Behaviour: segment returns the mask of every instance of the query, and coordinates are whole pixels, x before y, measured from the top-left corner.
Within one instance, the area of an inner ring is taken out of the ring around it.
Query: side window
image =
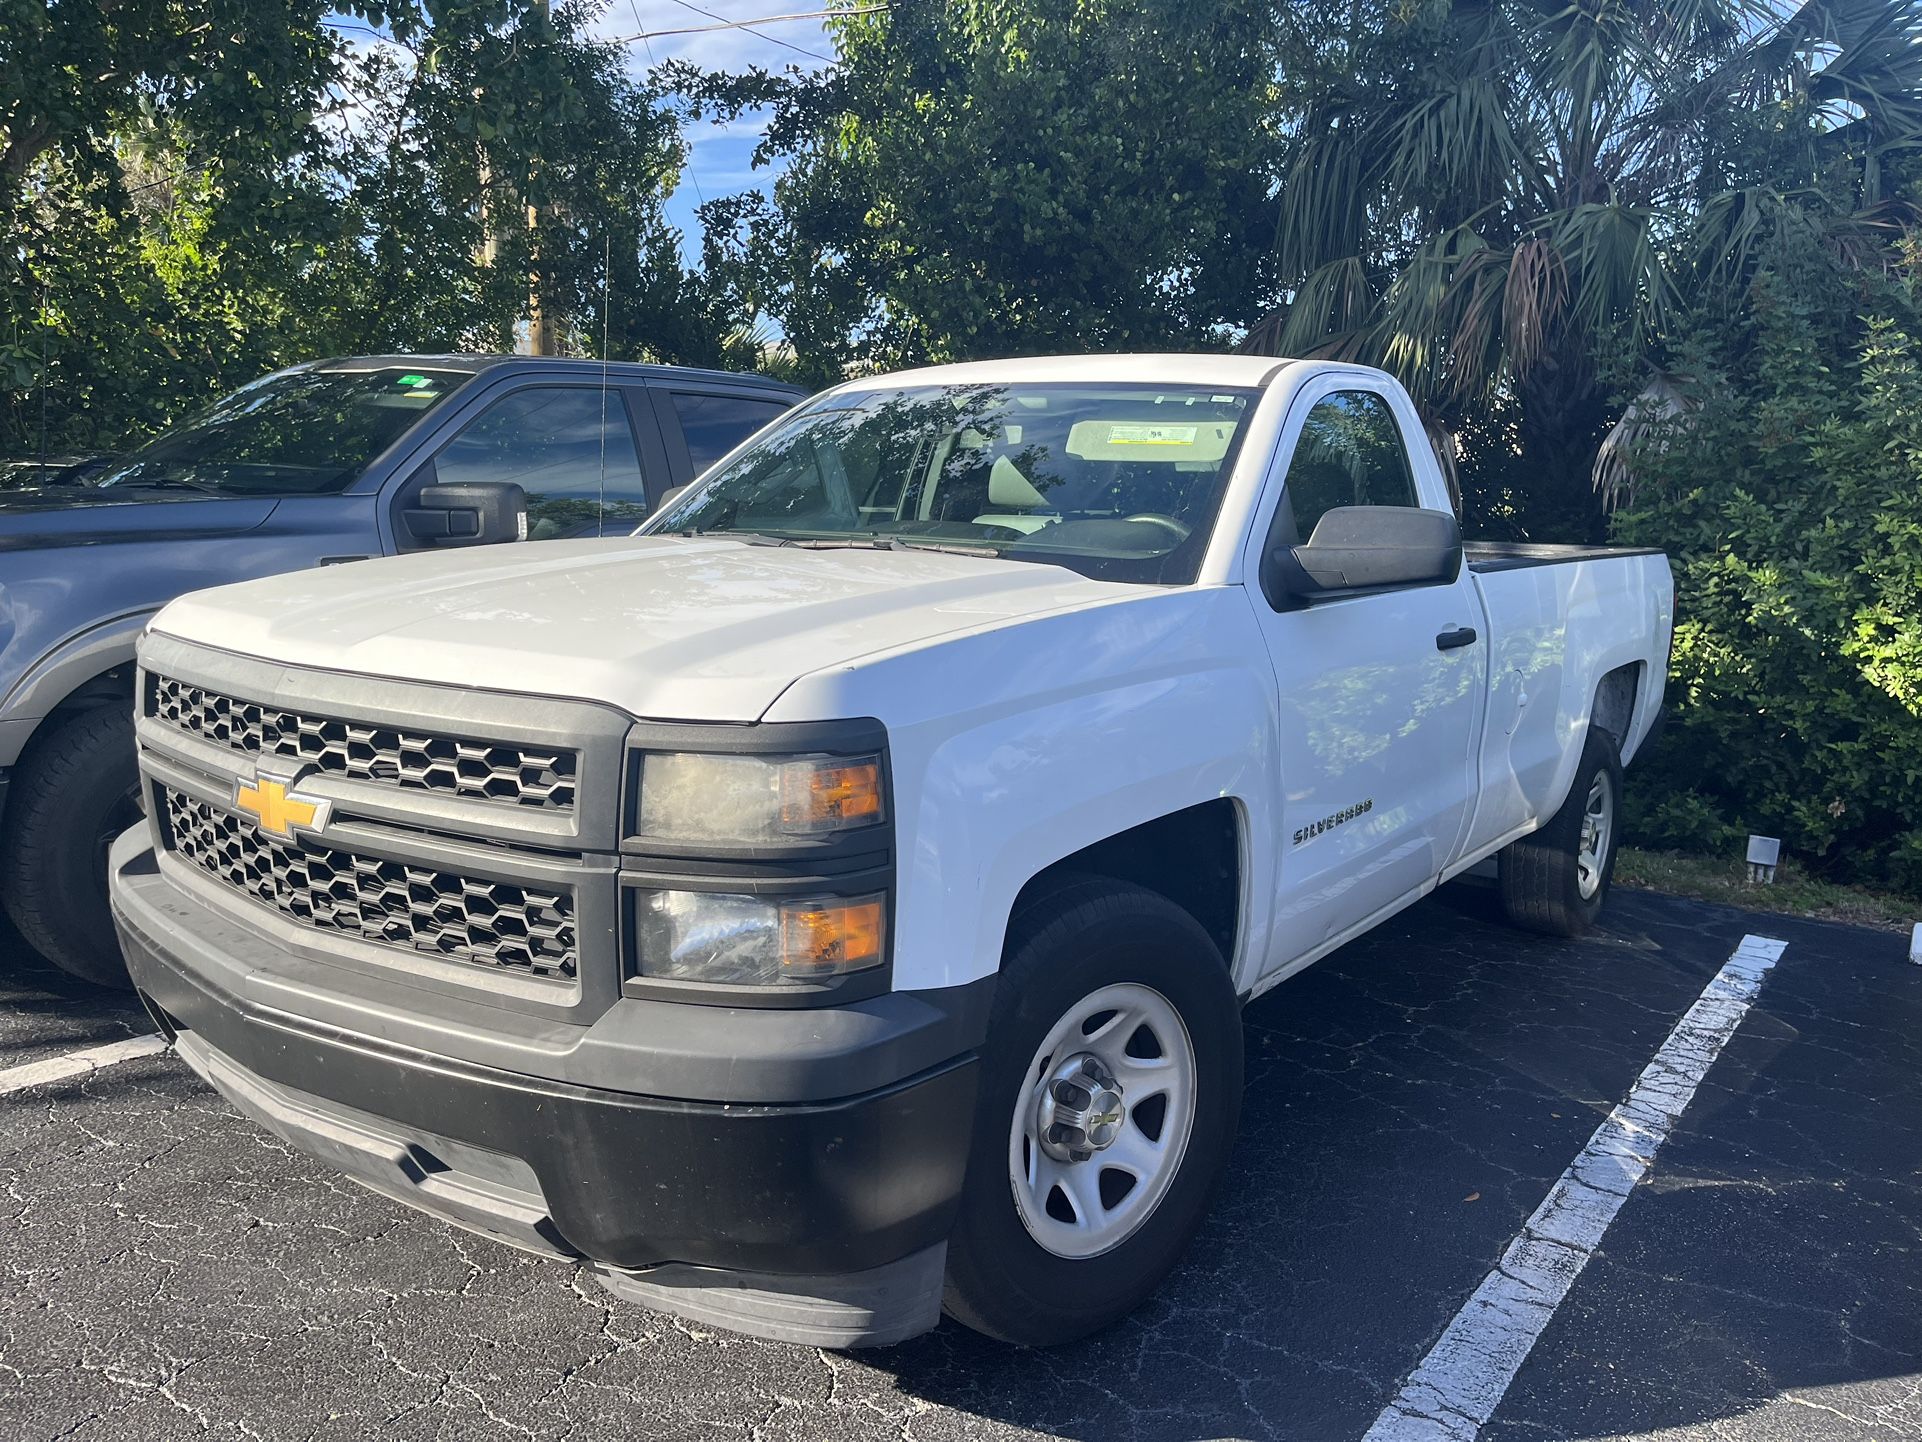
[[[791,408],[787,403],[755,397],[674,392],[670,395],[692,462],[692,474],[696,477],[738,444]]]
[[[1305,420],[1285,479],[1299,539],[1308,540],[1321,516],[1331,508],[1356,505],[1414,506],[1419,503],[1401,432],[1385,399],[1370,392],[1346,391],[1332,394],[1316,403]]]
[[[436,479],[441,482],[497,481],[518,483],[528,492],[529,540],[624,533],[645,517],[647,508],[641,472],[623,396],[618,390],[595,387],[536,386],[512,392],[489,405],[439,452],[435,459]]]

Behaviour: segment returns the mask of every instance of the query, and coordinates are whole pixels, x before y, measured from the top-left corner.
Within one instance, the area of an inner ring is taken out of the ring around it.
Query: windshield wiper
[[[772,534],[745,530],[719,529],[698,529],[690,528],[661,534],[670,534],[683,539],[717,538],[738,540],[746,544],[764,546],[779,546],[795,544],[791,539]]]
[[[882,539],[888,549],[907,549],[931,551],[939,553],[991,558],[999,558],[998,542],[990,541],[971,542],[934,540],[911,536],[889,536]]]
[[[996,558],[998,554],[993,548],[999,543],[988,541],[975,542],[947,541],[888,533],[872,532],[825,536],[784,536],[779,534],[740,530],[690,530],[674,533],[684,537],[707,536],[723,536],[740,540],[750,545],[815,550],[863,549],[883,551],[916,550],[981,557]]]
[[[791,536],[756,531],[729,529],[697,530],[690,529],[674,533],[684,538],[717,537],[737,540],[750,545],[768,547],[787,547],[816,550],[845,549],[890,549],[885,544],[865,535],[829,536]]]
[[[131,480],[113,483],[100,489],[117,490],[121,489],[136,490],[142,489],[155,490],[183,490],[210,496],[223,497],[227,494],[220,489],[197,482],[173,477],[165,477],[146,480]]]

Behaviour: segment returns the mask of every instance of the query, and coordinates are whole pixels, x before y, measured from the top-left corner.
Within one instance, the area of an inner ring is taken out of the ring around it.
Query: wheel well
[[[64,715],[103,704],[122,701],[132,704],[135,666],[132,661],[127,661],[95,676],[75,689],[54,708],[49,717]]]
[[[1633,723],[1635,702],[1639,692],[1643,662],[1631,662],[1606,673],[1598,683],[1590,720],[1592,726],[1606,731],[1616,740],[1618,752],[1625,744]]]
[[[119,704],[132,708],[135,662],[128,660],[91,678],[75,688],[46,714],[35,727],[31,738],[22,752],[23,757],[67,720],[78,714],[104,705]]]
[[[1233,800],[1221,798],[1174,812],[1103,839],[1050,865],[1027,882],[1014,903],[1017,912],[1029,898],[1071,876],[1095,874],[1129,882],[1163,895],[1195,917],[1213,939],[1225,962],[1232,967],[1241,911],[1241,857],[1239,812]]]

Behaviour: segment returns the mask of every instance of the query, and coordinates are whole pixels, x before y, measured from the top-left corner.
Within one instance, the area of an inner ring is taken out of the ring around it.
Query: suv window
[[[436,479],[441,482],[516,482],[528,492],[529,540],[626,533],[647,514],[647,502],[633,436],[621,392],[613,388],[538,386],[515,391],[493,402],[446,445],[435,458]]]
[[[1414,506],[1419,504],[1402,434],[1384,397],[1369,392],[1344,390],[1317,401],[1304,422],[1286,477],[1286,489],[1299,539],[1307,541],[1324,512],[1340,506]]]
[[[788,402],[743,396],[673,392],[670,397],[680,423],[692,464],[692,475],[697,476],[748,437],[790,409]]]

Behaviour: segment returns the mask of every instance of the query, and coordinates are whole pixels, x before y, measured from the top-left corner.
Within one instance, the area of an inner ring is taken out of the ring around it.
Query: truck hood
[[[195,538],[242,533],[261,526],[277,507],[275,498],[207,497],[188,492],[144,492],[136,499],[126,492],[67,485],[0,493],[0,551]]]
[[[301,667],[607,702],[646,718],[728,722],[755,721],[797,677],[882,651],[1065,607],[1113,600],[1131,588],[1090,580],[1055,566],[922,551],[821,550],[755,545],[730,538],[649,537],[526,544],[375,560],[278,576],[185,595],[161,612],[153,628],[187,641]]]

